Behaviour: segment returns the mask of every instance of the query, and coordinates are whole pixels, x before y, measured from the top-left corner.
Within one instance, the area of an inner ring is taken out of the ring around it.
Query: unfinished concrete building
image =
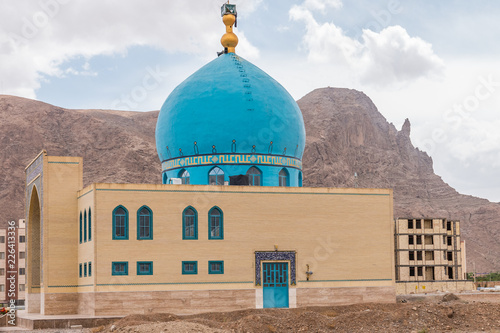
[[[24,306],[25,298],[25,273],[26,243],[25,223],[25,219],[19,219],[18,222],[10,221],[8,227],[0,229],[0,307],[10,306],[10,300],[13,299],[16,306]]]
[[[397,293],[406,294],[413,292],[452,291],[469,290],[473,288],[472,282],[466,282],[465,251],[465,242],[461,240],[460,227],[459,221],[453,221],[442,218],[398,218],[395,222],[395,254]]]

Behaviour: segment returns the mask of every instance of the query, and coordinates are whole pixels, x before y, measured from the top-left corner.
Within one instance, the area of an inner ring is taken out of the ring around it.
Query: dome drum
[[[278,166],[252,165],[211,165],[209,166],[189,167],[169,170],[163,172],[162,181],[163,184],[173,184],[172,179],[181,179],[180,182],[190,184],[197,184],[220,185],[229,184],[230,176],[243,175],[248,175],[250,168],[256,168],[260,172],[259,179],[250,179],[250,185],[259,186],[281,186],[302,187],[302,173],[300,169]],[[222,171],[223,183],[216,183],[213,178],[210,180],[210,173],[215,168],[220,168]],[[280,174],[284,170],[288,178],[284,182],[282,177],[280,178]],[[188,172],[189,177],[188,181],[182,179],[185,170]]]

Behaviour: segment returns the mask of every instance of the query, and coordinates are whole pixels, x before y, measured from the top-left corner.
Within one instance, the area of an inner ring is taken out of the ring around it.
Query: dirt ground
[[[209,333],[222,332],[272,332],[419,332],[500,332],[500,298],[470,297],[462,297],[450,294],[431,297],[399,297],[396,304],[362,304],[341,306],[315,307],[292,309],[254,309],[230,312],[216,312],[185,316],[178,316],[170,314],[130,315],[106,327],[93,328],[90,332],[99,333],[117,332],[124,333],[197,332]]]

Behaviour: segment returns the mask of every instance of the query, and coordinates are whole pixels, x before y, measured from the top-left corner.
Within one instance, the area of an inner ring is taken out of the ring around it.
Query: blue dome
[[[181,83],[170,95],[162,106],[157,122],[156,131],[156,141],[157,149],[162,165],[164,183],[171,178],[181,178],[183,171],[188,170],[190,184],[210,184],[208,173],[214,167],[219,167],[223,172],[225,181],[229,181],[229,176],[246,174],[248,169],[253,166],[263,173],[259,185],[279,186],[279,173],[284,167],[290,176],[289,186],[301,186],[301,161],[305,143],[305,130],[301,112],[297,104],[288,92],[276,81],[257,67],[233,53],[227,53],[210,62]]]

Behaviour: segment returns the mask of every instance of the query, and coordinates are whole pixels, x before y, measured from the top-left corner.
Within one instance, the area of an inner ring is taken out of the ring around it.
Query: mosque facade
[[[224,4],[221,11],[227,33],[221,39],[224,50],[219,56],[189,77],[170,94],[160,111],[156,128],[156,145],[162,169],[162,184],[120,184],[96,183],[83,187],[83,161],[81,157],[50,156],[43,150],[26,168],[27,273],[26,278],[26,305],[28,313],[55,314],[116,315],[162,312],[187,313],[255,308],[281,308],[366,302],[395,302],[393,197],[391,189],[329,188],[308,188],[302,186],[302,156],[305,145],[305,131],[301,111],[286,89],[260,69],[236,54],[237,37],[232,30],[237,16],[234,5]]]

